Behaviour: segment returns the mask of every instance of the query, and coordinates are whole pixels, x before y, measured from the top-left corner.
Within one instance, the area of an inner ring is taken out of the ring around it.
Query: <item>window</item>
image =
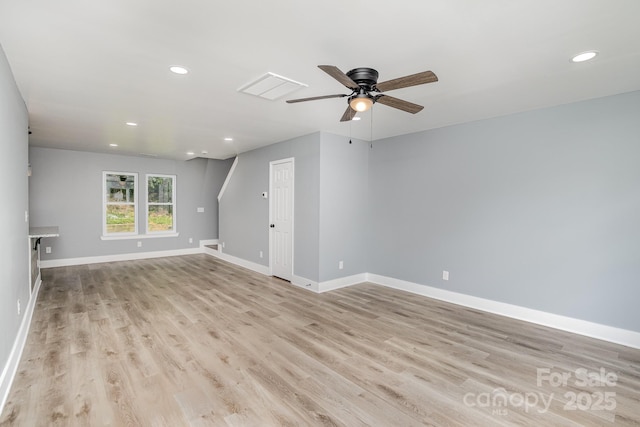
[[[146,180],[140,203],[144,203],[144,210],[138,210],[138,173],[103,171],[103,231],[102,240],[177,237],[176,227],[176,175],[150,174],[145,175]],[[145,221],[146,225],[138,225],[138,220]]]
[[[147,175],[147,234],[158,233],[175,233],[176,230],[175,217],[176,212],[175,207],[176,175]]]
[[[132,235],[137,234],[137,173],[109,172],[103,172],[103,235],[108,236]]]

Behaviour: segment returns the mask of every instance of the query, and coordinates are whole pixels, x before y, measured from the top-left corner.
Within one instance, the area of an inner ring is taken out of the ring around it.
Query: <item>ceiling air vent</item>
[[[256,80],[238,89],[241,92],[261,97],[270,100],[274,100],[284,96],[302,87],[308,87],[308,85],[270,72],[268,72]]]

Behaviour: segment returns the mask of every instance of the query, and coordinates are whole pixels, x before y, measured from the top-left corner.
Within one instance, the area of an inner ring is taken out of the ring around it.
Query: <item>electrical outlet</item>
[[[263,251],[259,251],[259,257],[262,258],[263,258]]]
[[[188,240],[188,241],[191,245],[193,242],[193,238],[190,237]]]
[[[28,211],[25,211],[25,222],[28,223],[29,219],[29,215]]]
[[[19,316],[21,313],[21,303],[19,298],[17,301],[17,315]]]
[[[443,270],[442,275],[442,279],[446,281],[449,280],[449,271],[445,270]]]
[[[198,207],[197,209],[197,213],[203,213],[205,212],[205,208],[203,207]]]
[[[142,247],[142,242],[140,241],[137,242],[137,247],[140,247],[138,248]]]
[[[222,242],[222,248],[225,248],[225,242]]]
[[[47,254],[51,254],[52,252],[52,248],[50,247],[45,247],[45,253]]]
[[[339,261],[338,269],[339,267],[339,269],[343,269],[344,268],[344,264],[343,261]]]

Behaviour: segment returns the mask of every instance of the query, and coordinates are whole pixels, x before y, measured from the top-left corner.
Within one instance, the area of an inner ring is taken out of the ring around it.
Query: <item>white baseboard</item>
[[[318,283],[318,293],[326,292],[350,286],[368,281],[368,273],[361,273],[359,274],[353,275],[322,282]]]
[[[42,277],[41,266],[38,266],[38,274],[34,283],[33,287],[31,291],[31,298],[36,294],[39,289],[42,282]]]
[[[294,285],[304,289],[312,291],[319,294],[319,286],[318,282],[311,280],[301,276],[294,275],[290,283]]]
[[[249,261],[224,253],[220,250],[221,248],[217,251],[211,249],[205,248],[204,254],[205,253],[223,260],[231,263],[248,269],[253,271],[267,276],[271,274],[269,267]]]
[[[28,303],[19,329],[7,362],[3,369],[0,379],[0,415],[2,413],[18,368],[27,338],[38,295],[42,282],[39,275],[36,281]]]
[[[364,273],[354,275],[330,280],[322,282],[318,282],[299,276],[294,275],[291,283],[296,286],[303,288],[303,289],[310,290],[316,293],[322,293],[331,291],[361,283],[366,282],[367,274]]]
[[[640,349],[640,332],[632,331],[546,312],[510,304],[472,296],[383,276],[367,273],[367,278],[369,282],[460,305],[512,318],[561,330],[634,348]]]
[[[361,283],[366,282],[366,273],[359,274],[345,277],[322,282],[317,282],[301,276],[294,275],[291,283],[296,286],[318,293],[322,293],[331,291]]]
[[[202,249],[200,247],[196,248],[192,248],[172,250],[148,252],[130,253],[112,255],[88,257],[71,258],[51,260],[41,260],[41,268],[48,268],[70,266],[120,261],[123,261],[145,259],[165,257],[186,255],[202,253]]]
[[[292,279],[290,283],[298,287],[318,293],[322,293],[364,282],[366,281],[367,273],[363,273],[355,275],[322,282],[317,282],[301,276],[293,275]],[[205,253],[264,275],[270,276],[271,272],[269,267],[239,258],[222,252],[221,247],[216,250],[204,247],[204,253]]]
[[[205,254],[211,255],[217,258],[220,252],[219,249],[214,249],[203,246],[202,248],[202,252]]]

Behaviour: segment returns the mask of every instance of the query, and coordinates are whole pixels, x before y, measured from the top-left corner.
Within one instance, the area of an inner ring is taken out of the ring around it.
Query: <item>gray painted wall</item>
[[[183,192],[184,196],[196,198],[191,203],[187,202],[188,207],[194,204],[205,208],[205,215],[195,215],[200,220],[195,226],[202,236],[212,236],[210,237],[203,237],[202,240],[211,239],[217,239],[219,235],[218,206],[218,202],[217,197],[230,169],[234,159],[232,158],[223,161],[210,159],[206,160],[202,159],[195,159],[186,163],[185,174],[190,172],[194,175],[187,181],[192,185]],[[206,161],[206,165],[202,174],[201,167],[194,168],[190,167],[195,160],[198,160],[198,163]]]
[[[4,371],[30,296],[29,285],[29,261],[28,224],[25,220],[25,214],[28,210],[28,179],[27,175],[28,157],[28,113],[14,79],[4,52],[0,45],[0,181],[4,183],[2,193],[2,209],[0,209],[0,233],[2,240],[0,247],[0,372]],[[21,315],[17,314],[17,300],[21,300],[22,310]]]
[[[363,249],[367,227],[367,194],[368,144],[354,139],[351,145],[348,138],[320,132],[282,142],[248,152],[239,155],[237,167],[220,203],[220,242],[225,244],[223,252],[265,266],[269,266],[269,202],[261,197],[261,193],[269,190],[269,162],[291,157],[295,158],[294,235],[294,275],[314,281],[324,281],[365,272],[366,264],[366,253]],[[342,259],[345,268],[338,270],[338,263]],[[261,250],[264,255],[263,259],[258,257]]]
[[[43,240],[43,246],[51,246],[52,254],[42,253],[42,260],[61,259],[192,248],[198,247],[200,240],[217,239],[217,196],[232,160],[221,161],[217,160],[195,159],[188,161],[178,161],[111,154],[92,153],[32,147],[30,151],[32,174],[30,181],[31,224],[36,226],[59,225],[60,237]],[[102,173],[106,171],[137,172],[139,181],[139,228],[142,233],[145,228],[144,217],[144,181],[146,173],[173,174],[177,175],[177,209],[176,218],[178,237],[101,241],[102,225]],[[197,213],[197,207],[205,207],[205,213]],[[138,240],[142,241],[142,247],[137,247]],[[193,237],[193,244],[187,241]]]
[[[354,139],[350,145],[348,138],[322,132],[320,148],[320,231],[319,235],[320,247],[319,254],[320,282],[366,272],[367,262],[367,249],[365,245],[368,228],[368,181],[369,143]],[[343,261],[344,269],[338,269],[339,261]]]
[[[219,205],[220,229],[220,242],[225,244],[223,252],[267,267],[269,263],[269,201],[261,196],[262,192],[269,191],[269,162],[293,157],[295,170],[294,221],[294,274],[314,281],[318,281],[319,273],[318,261],[319,243],[319,180],[320,132],[278,143],[238,155],[238,163]],[[263,251],[263,258],[259,257],[259,251]]]
[[[369,251],[368,272],[617,327],[640,331],[640,315],[636,306],[640,298],[640,103],[640,91],[615,96],[434,130],[375,142],[370,157],[369,181],[371,225],[367,246]],[[442,270],[450,271],[450,281],[442,281]]]

